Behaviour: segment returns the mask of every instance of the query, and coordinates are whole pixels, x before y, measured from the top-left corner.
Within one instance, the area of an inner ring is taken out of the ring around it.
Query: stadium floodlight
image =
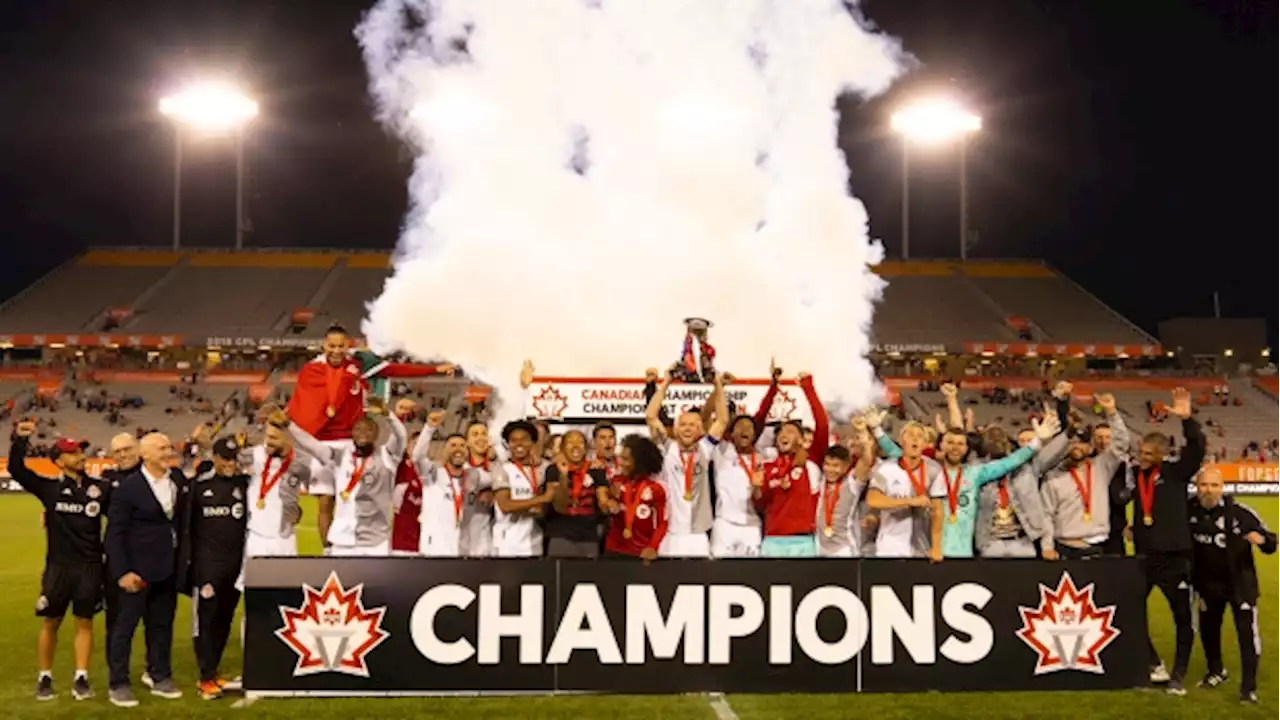
[[[954,100],[946,98],[927,98],[910,103],[891,116],[891,128],[903,137],[903,150],[902,190],[903,258],[909,258],[909,145],[935,146],[950,140],[957,140],[959,144],[960,172],[960,257],[967,260],[968,236],[968,198],[966,158],[966,137],[982,129],[982,119]]]
[[[236,209],[235,246],[236,250],[242,249],[244,228],[244,130],[259,113],[258,104],[241,91],[233,84],[221,81],[203,81],[191,83],[175,93],[162,98],[159,103],[159,113],[174,122],[175,130],[173,250],[179,249],[181,233],[181,171],[184,130],[206,135],[234,133],[236,141]]]

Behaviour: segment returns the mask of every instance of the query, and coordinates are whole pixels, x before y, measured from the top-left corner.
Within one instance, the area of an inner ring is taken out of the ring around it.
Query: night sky
[[[1261,0],[1059,0],[867,0],[863,6],[874,23],[902,38],[923,66],[884,99],[842,101],[841,141],[850,162],[852,190],[868,205],[873,236],[883,239],[891,257],[901,254],[901,145],[886,129],[892,102],[914,91],[946,87],[968,100],[984,116],[984,129],[968,149],[971,225],[980,238],[970,257],[1043,257],[1150,331],[1161,318],[1212,314],[1212,291],[1220,290],[1223,316],[1268,318],[1273,346],[1277,306],[1274,138],[1277,125],[1275,3]],[[7,3],[0,27],[0,189],[4,258],[0,266],[0,297],[6,297],[89,245],[167,245],[171,238],[173,134],[155,110],[158,98],[182,78],[204,69],[226,71],[252,89],[263,109],[247,145],[249,245],[393,248],[404,209],[410,153],[372,121],[364,71],[352,30],[369,2],[338,0],[25,0]],[[234,157],[229,144],[213,142],[187,149],[184,177],[184,244],[229,246],[234,228]],[[911,256],[954,257],[958,254],[958,167],[955,153],[942,150],[912,162]]]

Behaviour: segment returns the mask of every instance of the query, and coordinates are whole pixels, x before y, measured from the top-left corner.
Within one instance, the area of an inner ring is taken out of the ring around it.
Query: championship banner
[[[645,381],[641,379],[607,378],[535,377],[526,394],[526,415],[553,422],[576,424],[589,424],[603,420],[618,424],[642,424],[647,406],[644,395]],[[813,417],[803,392],[794,381],[782,381],[769,415],[769,421],[797,420],[812,427]],[[713,390],[711,384],[688,384],[676,382],[669,387],[665,405],[668,415],[674,419],[680,412],[705,405]],[[735,404],[739,413],[754,414],[769,388],[769,380],[736,379],[725,391],[729,401]]]
[[[579,691],[631,693],[734,692],[880,692],[1117,689],[1145,685],[1147,679],[1146,590],[1136,557],[1050,563],[1037,560],[949,560],[937,566],[918,560],[773,560],[659,561],[649,568],[636,561],[319,558],[251,558],[247,563],[245,689],[250,695],[436,695]]]

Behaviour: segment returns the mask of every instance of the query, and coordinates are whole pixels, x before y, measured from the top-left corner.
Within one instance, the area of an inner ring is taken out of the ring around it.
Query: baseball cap
[[[88,442],[83,440],[77,440],[65,437],[59,437],[54,444],[55,453],[59,455],[81,452],[90,445]]]
[[[212,452],[215,457],[225,460],[234,460],[238,458],[239,446],[234,437],[228,437],[217,440],[214,444]]]

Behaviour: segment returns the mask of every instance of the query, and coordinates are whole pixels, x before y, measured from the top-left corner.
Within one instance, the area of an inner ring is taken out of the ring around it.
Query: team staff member
[[[1142,438],[1133,474],[1137,489],[1134,494],[1133,537],[1136,553],[1143,556],[1148,590],[1159,588],[1170,604],[1175,624],[1176,644],[1174,666],[1168,673],[1149,638],[1151,681],[1167,683],[1167,693],[1184,696],[1183,683],[1193,644],[1191,573],[1192,544],[1188,523],[1186,493],[1204,458],[1206,440],[1198,424],[1192,417],[1190,393],[1179,387],[1173,391],[1173,402],[1168,411],[1171,416],[1181,418],[1186,445],[1177,460],[1165,460],[1170,448],[1169,438],[1159,433],[1151,433]]]
[[[1103,553],[1102,545],[1110,533],[1110,482],[1117,469],[1126,459],[1125,449],[1129,443],[1129,434],[1122,417],[1117,411],[1115,398],[1107,393],[1095,397],[1097,404],[1104,411],[1114,439],[1106,451],[1091,457],[1093,449],[1088,434],[1077,427],[1063,467],[1048,471],[1041,486],[1042,502],[1045,510],[1048,532],[1042,537],[1042,550],[1047,558],[1052,550],[1068,560],[1099,556]]]
[[[112,562],[110,573],[123,591],[120,598],[120,613],[110,640],[110,701],[121,708],[138,705],[130,686],[129,666],[133,636],[140,620],[146,623],[147,662],[152,681],[151,694],[167,699],[179,699],[182,694],[172,679],[171,658],[174,613],[176,605],[176,565],[177,525],[175,521],[178,495],[186,489],[187,481],[180,471],[170,469],[177,456],[170,440],[161,433],[151,433],[140,440],[142,463],[138,471],[125,478],[111,496],[106,537],[107,549]]]
[[[123,479],[137,470],[140,460],[137,438],[129,433],[121,433],[112,438],[109,447],[114,466],[103,470],[102,479],[107,482],[111,489],[117,488]],[[118,613],[120,588],[108,574],[104,571],[103,594],[105,614],[105,637],[109,638],[115,625]],[[110,567],[110,559],[104,555],[104,568]],[[149,673],[144,673],[144,682],[150,679]],[[101,506],[105,509],[109,504],[102,501]],[[106,650],[110,655],[110,646],[108,642]]]
[[[33,421],[25,420],[16,426],[16,437],[10,449],[8,467],[12,478],[27,491],[38,498],[44,507],[47,543],[46,562],[42,580],[41,595],[36,604],[36,615],[43,618],[37,644],[38,674],[36,700],[55,699],[52,672],[57,633],[69,606],[75,618],[76,632],[74,643],[75,671],[72,693],[77,700],[93,697],[87,675],[93,642],[93,617],[101,607],[103,576],[101,511],[110,494],[110,483],[86,477],[84,473],[85,460],[82,443],[65,438],[56,440],[54,462],[59,471],[59,477],[49,478],[38,475],[25,466],[30,438],[36,427]]]
[[[1256,684],[1261,644],[1258,623],[1259,586],[1253,556],[1254,547],[1269,555],[1277,551],[1277,537],[1248,506],[1236,503],[1233,498],[1223,495],[1223,478],[1220,470],[1209,468],[1202,472],[1197,483],[1197,497],[1189,502],[1189,521],[1194,544],[1193,584],[1200,597],[1199,629],[1209,671],[1199,687],[1212,690],[1228,679],[1221,654],[1221,631],[1223,616],[1228,605],[1232,611],[1241,658],[1240,702],[1257,704]]]
[[[195,629],[193,643],[200,675],[199,691],[204,700],[221,697],[224,684],[218,673],[218,667],[227,643],[241,593],[237,587],[245,549],[247,519],[246,502],[250,477],[239,470],[238,460],[240,449],[234,438],[226,437],[213,444],[212,462],[201,463],[191,491],[181,496],[182,529],[179,549],[178,586],[181,592],[191,595]]]

